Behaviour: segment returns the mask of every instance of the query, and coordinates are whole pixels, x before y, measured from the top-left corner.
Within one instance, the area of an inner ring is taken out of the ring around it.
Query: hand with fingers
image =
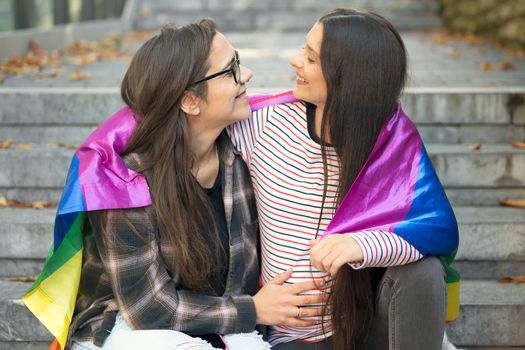
[[[354,238],[349,235],[343,234],[333,234],[317,240],[310,241],[311,248],[310,253],[310,258],[312,265],[320,271],[330,273],[331,276],[334,276],[343,264],[361,262],[363,259],[363,251]]]
[[[292,276],[292,270],[290,269],[280,274],[263,286],[253,298],[256,310],[258,324],[291,326],[296,327],[305,327],[317,324],[319,320],[303,319],[304,318],[322,315],[324,309],[320,306],[307,307],[310,305],[317,305],[325,303],[327,299],[327,295],[323,294],[305,295],[300,294],[312,290],[319,290],[323,285],[323,281],[312,281],[286,285],[283,284]]]

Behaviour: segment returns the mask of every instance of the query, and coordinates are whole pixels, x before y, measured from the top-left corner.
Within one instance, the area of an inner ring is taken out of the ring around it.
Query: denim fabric
[[[365,350],[441,350],[445,327],[446,299],[446,290],[443,266],[436,257],[427,257],[417,262],[402,266],[390,267],[386,269],[378,269],[375,311]],[[317,343],[306,343],[298,341],[280,344],[273,347],[273,350],[331,350],[330,339]]]

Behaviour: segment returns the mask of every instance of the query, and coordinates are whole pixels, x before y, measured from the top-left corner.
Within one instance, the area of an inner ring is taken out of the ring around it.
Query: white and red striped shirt
[[[266,107],[252,113],[252,118],[233,124],[227,130],[235,146],[239,149],[251,172],[258,208],[261,237],[262,271],[262,279],[265,284],[289,268],[293,268],[293,275],[286,283],[294,283],[329,277],[325,273],[318,271],[311,265],[309,256],[310,250],[309,241],[316,238],[317,228],[323,196],[324,176],[321,147],[309,134],[306,107],[302,101]],[[423,257],[413,246],[393,233],[382,231],[362,231],[351,233],[364,252],[364,261],[350,265],[354,268],[379,267],[402,265],[418,260]],[[324,327],[319,324],[311,327],[288,327],[278,326],[270,327],[269,341],[272,345],[297,340],[309,342],[319,341],[331,335],[331,324],[326,316]],[[335,198],[340,169],[334,148],[327,147],[328,173],[327,196],[320,226],[319,235],[324,231],[334,214]]]

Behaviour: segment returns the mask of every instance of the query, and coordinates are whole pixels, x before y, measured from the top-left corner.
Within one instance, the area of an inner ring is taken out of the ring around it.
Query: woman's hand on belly
[[[298,327],[305,327],[317,324],[319,320],[307,320],[303,318],[323,315],[323,307],[308,307],[309,305],[324,304],[327,300],[327,295],[320,291],[323,287],[324,283],[322,280],[305,282],[287,285],[283,284],[292,276],[292,269],[289,270],[276,276],[273,280],[264,285],[258,293],[253,298],[256,310],[258,324],[287,326]],[[300,295],[301,293],[313,290],[319,291],[319,294]]]
[[[310,241],[311,246],[310,255],[311,264],[320,271],[330,273],[331,276],[335,276],[340,267],[348,263],[355,263],[363,260],[363,251],[356,241],[350,235],[340,234],[331,234],[319,240],[314,240]]]

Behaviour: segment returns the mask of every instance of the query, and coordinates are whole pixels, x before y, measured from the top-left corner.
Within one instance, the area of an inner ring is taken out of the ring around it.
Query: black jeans
[[[445,328],[446,306],[446,288],[444,278],[444,270],[440,261],[434,257],[427,257],[415,263],[383,269],[375,269],[374,278],[376,287],[375,306],[375,313],[365,350],[441,350]],[[304,343],[296,341],[274,346],[273,350],[331,350],[330,339],[317,343]],[[347,349],[333,349],[337,350],[349,350]]]

